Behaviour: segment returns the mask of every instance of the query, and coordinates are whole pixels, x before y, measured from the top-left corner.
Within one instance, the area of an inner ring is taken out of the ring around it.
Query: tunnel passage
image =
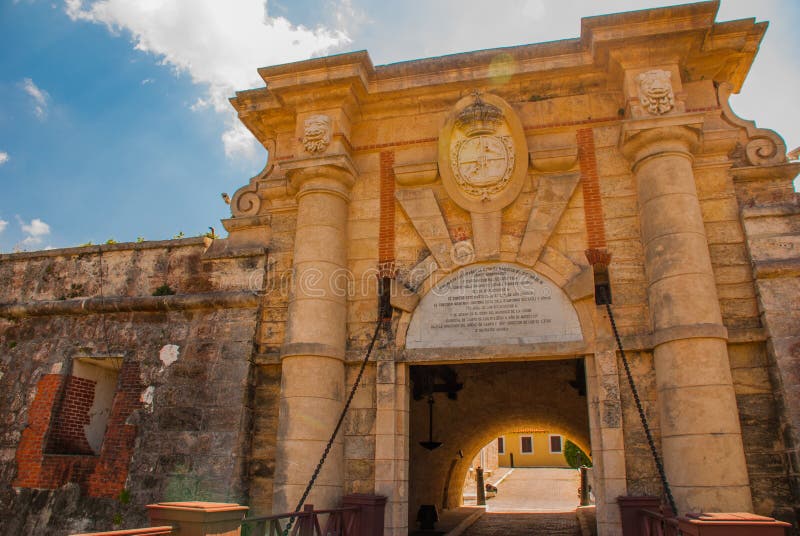
[[[569,437],[585,452],[590,453],[589,424],[585,389],[581,389],[583,378],[582,361],[577,359],[562,360],[461,364],[447,366],[451,390],[441,388],[433,393],[433,440],[443,445],[430,451],[419,444],[429,440],[429,397],[419,389],[411,401],[409,526],[414,526],[420,504],[435,504],[440,510],[460,506],[462,488],[471,460],[483,446],[507,430],[528,426],[557,430]],[[412,379],[426,378],[425,364],[412,367]],[[448,383],[439,378],[432,383],[440,386]]]

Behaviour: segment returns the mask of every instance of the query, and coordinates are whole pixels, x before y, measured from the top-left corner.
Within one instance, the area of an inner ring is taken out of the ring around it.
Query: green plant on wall
[[[175,291],[167,284],[164,284],[155,289],[152,295],[155,296],[161,296],[174,295]]]
[[[581,448],[569,440],[566,440],[564,448],[564,456],[568,464],[573,468],[577,468],[584,466],[591,467],[592,465],[591,459],[583,452]]]

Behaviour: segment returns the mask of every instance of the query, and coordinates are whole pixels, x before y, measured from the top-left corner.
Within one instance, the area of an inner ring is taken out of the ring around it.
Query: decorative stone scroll
[[[461,269],[432,288],[424,297],[414,312],[406,337],[406,348],[443,348],[516,345],[542,343],[582,341],[582,333],[577,314],[570,300],[556,284],[535,272],[509,263],[476,264]]]

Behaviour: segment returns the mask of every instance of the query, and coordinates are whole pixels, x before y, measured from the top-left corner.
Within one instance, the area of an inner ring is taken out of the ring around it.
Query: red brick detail
[[[584,209],[587,231],[589,249],[604,249],[606,245],[603,210],[600,192],[593,132],[591,128],[577,130],[577,138],[579,162],[581,175],[581,184],[584,201]]]
[[[382,267],[391,265],[395,258],[395,212],[396,208],[395,199],[394,151],[381,151],[380,156],[380,205],[379,228],[379,263]]]
[[[63,393],[54,411],[55,417],[52,422],[45,452],[49,454],[63,454],[94,455],[86,437],[85,428],[90,422],[89,412],[94,401],[96,382],[88,379],[71,376],[66,376],[64,382]]]
[[[142,407],[141,394],[144,387],[141,383],[139,363],[124,363],[120,371],[119,380],[119,386],[113,404],[97,467],[89,479],[89,496],[116,498],[124,488],[130,462],[133,453],[136,434],[136,427],[126,422],[132,413]]]
[[[23,431],[16,453],[17,474],[12,486],[24,488],[55,489],[69,482],[78,483],[83,491],[93,497],[116,498],[124,488],[134,444],[136,427],[125,423],[131,413],[141,407],[140,394],[143,388],[139,378],[139,363],[125,363],[120,371],[119,386],[115,396],[100,456],[46,454],[44,448],[47,440],[48,430],[59,400],[65,375],[45,375],[38,381],[35,398],[29,408],[27,428]]]

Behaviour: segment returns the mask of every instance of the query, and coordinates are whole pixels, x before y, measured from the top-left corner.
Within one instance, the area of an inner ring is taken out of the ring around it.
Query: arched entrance
[[[585,392],[576,374],[581,368],[577,359],[554,360],[455,364],[446,366],[447,372],[460,388],[449,397],[440,374],[441,366],[414,365],[411,371],[411,381],[424,382],[427,375],[434,375],[433,385],[442,386],[442,390],[433,393],[434,439],[443,445],[430,451],[419,443],[429,440],[429,408],[427,396],[421,396],[417,385],[412,385],[412,392],[418,391],[411,401],[409,526],[414,527],[419,506],[433,503],[440,511],[461,506],[463,485],[473,457],[485,444],[509,430],[522,429],[553,430],[570,437],[586,452],[590,451],[589,422]]]
[[[540,430],[559,429],[586,452],[592,452],[599,466],[606,451],[603,441],[608,437],[618,444],[617,431],[603,435],[601,428],[619,425],[618,407],[605,402],[619,394],[612,389],[599,389],[598,380],[601,371],[604,384],[617,374],[613,352],[599,352],[595,342],[595,308],[591,273],[575,276],[566,285],[557,273],[547,275],[514,263],[488,262],[467,265],[451,273],[435,272],[421,282],[419,304],[406,310],[398,330],[399,358],[408,366],[408,486],[407,491],[409,527],[413,533],[420,505],[435,505],[440,511],[461,506],[463,485],[472,457],[481,447],[507,430],[529,426]],[[597,474],[598,509],[609,509],[604,490],[606,475],[600,467]],[[433,437],[429,437],[429,400],[433,397]],[[420,444],[429,440],[443,444],[431,451]],[[624,475],[613,474],[615,484],[624,481]]]
[[[487,512],[557,512],[574,511],[581,486],[581,465],[591,465],[591,460],[567,433],[559,428],[550,426],[543,428],[532,424],[516,428],[510,428],[484,446],[472,459],[463,487],[462,501],[464,506],[474,506],[485,505]],[[588,503],[592,499],[587,495]]]

